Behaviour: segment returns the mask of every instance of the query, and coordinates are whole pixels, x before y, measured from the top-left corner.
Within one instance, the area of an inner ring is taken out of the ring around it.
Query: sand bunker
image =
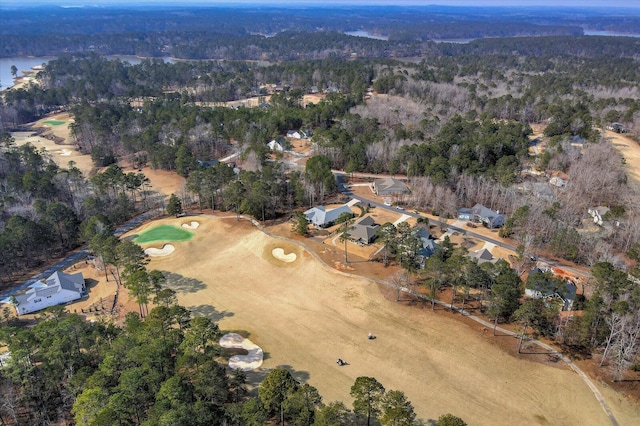
[[[263,350],[248,339],[247,339],[236,333],[228,333],[221,337],[219,343],[224,348],[240,348],[248,351],[248,355],[234,355],[230,357],[228,363],[230,368],[243,371],[250,371],[259,368],[263,362]]]
[[[272,254],[275,258],[284,262],[290,263],[295,261],[297,257],[295,253],[293,253],[285,254],[283,249],[281,248],[276,248],[272,250]]]
[[[59,153],[59,155],[64,156],[70,156],[72,153],[72,151],[67,149],[62,149]]]
[[[175,249],[174,245],[169,244],[165,244],[161,249],[151,247],[144,250],[145,254],[150,255],[148,256],[155,257],[166,256],[172,253]]]
[[[199,226],[199,222],[193,221],[189,223],[191,224],[182,223],[184,224],[180,225],[184,228],[189,229],[197,229]]]

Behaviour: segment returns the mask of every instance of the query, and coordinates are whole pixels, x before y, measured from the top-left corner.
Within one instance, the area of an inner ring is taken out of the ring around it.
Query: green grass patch
[[[48,121],[43,121],[43,124],[48,124],[53,126],[57,126],[62,125],[66,123],[66,121],[52,120],[46,120]]]
[[[162,241],[185,241],[190,239],[193,237],[193,233],[177,227],[169,225],[160,225],[141,233],[134,241],[137,243],[148,243]]]

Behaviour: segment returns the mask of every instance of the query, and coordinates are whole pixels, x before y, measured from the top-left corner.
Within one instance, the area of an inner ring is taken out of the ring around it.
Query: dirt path
[[[419,418],[426,421],[450,412],[478,425],[549,424],[578,425],[600,425],[610,423],[609,419],[580,377],[566,367],[561,368],[516,358],[489,341],[480,326],[474,327],[428,310],[391,302],[385,298],[378,285],[362,278],[333,273],[294,242],[278,240],[266,235],[245,222],[199,216],[201,224],[192,240],[176,244],[176,252],[165,258],[154,258],[148,267],[168,271],[190,279],[175,282],[180,302],[197,314],[206,315],[218,320],[223,331],[237,331],[264,349],[265,359],[262,369],[249,375],[253,382],[261,380],[272,367],[287,366],[297,378],[317,387],[326,402],[340,400],[351,406],[350,387],[358,376],[373,376],[388,389],[402,390],[413,403]],[[622,425],[640,422],[640,409],[614,398],[610,408]],[[271,255],[275,247],[296,255],[296,260],[290,263],[280,262]],[[351,364],[340,368],[335,363],[338,357]],[[605,398],[611,402],[613,393],[605,389]],[[179,224],[180,219],[168,219],[160,222]],[[369,331],[379,337],[372,341],[366,338]]]

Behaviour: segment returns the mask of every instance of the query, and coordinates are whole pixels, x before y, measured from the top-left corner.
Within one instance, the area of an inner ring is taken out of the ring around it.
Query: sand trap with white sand
[[[277,259],[284,262],[289,263],[293,262],[295,261],[297,257],[295,253],[293,253],[285,254],[283,249],[281,248],[274,248],[272,251],[272,255]]]
[[[173,245],[169,244],[165,244],[161,249],[157,248],[151,247],[144,250],[145,254],[146,254],[152,257],[168,256],[170,254],[174,252],[175,248]]]
[[[62,149],[59,153],[60,156],[70,156],[72,153],[72,151],[67,149]]]
[[[263,362],[263,350],[248,339],[247,339],[236,333],[227,333],[218,341],[223,348],[240,348],[248,351],[248,355],[234,355],[230,357],[228,363],[230,368],[243,371],[251,371],[261,366]]]
[[[184,222],[181,226],[184,228],[189,229],[196,229],[200,226],[199,222],[193,221],[192,220],[189,224],[185,223]]]

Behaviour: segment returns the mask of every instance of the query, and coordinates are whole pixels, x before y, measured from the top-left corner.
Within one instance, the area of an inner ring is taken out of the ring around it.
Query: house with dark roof
[[[212,167],[219,163],[220,162],[216,159],[211,159],[213,160],[197,160],[197,162],[201,167],[206,168]]]
[[[559,287],[550,278],[546,283],[542,283],[542,280],[537,280],[535,285],[530,284],[531,280],[527,279],[527,286],[525,289],[525,295],[531,298],[538,299],[550,299],[555,298],[561,302],[561,311],[572,311],[574,300],[576,299],[577,287],[573,282],[565,278],[563,282]],[[541,270],[537,268],[529,272],[529,277],[533,274],[546,274]]]
[[[328,227],[332,225],[342,213],[348,213],[353,214],[352,210],[346,205],[341,206],[330,210],[326,210],[324,206],[318,206],[303,212],[309,222],[315,227],[324,228]]]
[[[480,204],[477,204],[471,209],[472,219],[483,223],[486,227],[491,228],[495,228],[502,227],[506,219],[506,216],[501,214],[497,211],[492,210]]]
[[[86,288],[84,279],[82,273],[67,274],[60,271],[56,271],[44,281],[37,282],[22,293],[13,295],[11,300],[15,307],[18,315],[26,314],[38,311],[48,307],[67,303],[82,298],[86,293]]]
[[[615,122],[617,123],[612,123],[606,127],[608,130],[613,131],[617,133],[626,133],[629,131],[628,130],[623,124],[619,123]]]
[[[408,187],[402,182],[396,179],[388,177],[388,178],[379,179],[374,181],[372,185],[374,193],[377,195],[388,195],[402,193],[408,193],[409,191]]]
[[[471,220],[472,218],[472,209],[470,208],[458,208],[457,213],[458,219],[465,220]]]
[[[367,245],[373,242],[377,236],[377,232],[379,225],[375,224],[374,219],[368,215],[357,220],[352,226],[349,232],[352,240],[358,243]]]
[[[422,267],[424,267],[424,262],[435,253],[438,248],[438,246],[428,230],[424,228],[418,227],[412,231],[414,236],[420,241],[420,248],[417,253],[420,258],[419,262]]]

